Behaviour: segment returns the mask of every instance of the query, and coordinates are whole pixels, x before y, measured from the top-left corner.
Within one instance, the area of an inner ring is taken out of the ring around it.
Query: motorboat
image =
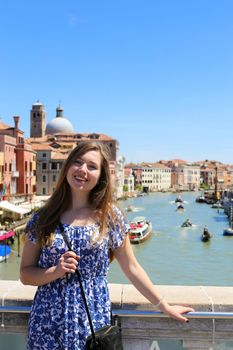
[[[217,209],[223,209],[223,207],[221,203],[219,202],[215,202],[217,203],[213,203],[211,207]]]
[[[181,197],[182,196],[178,196],[177,198],[176,196],[175,203],[183,203],[183,201]]]
[[[200,195],[200,196],[196,198],[196,202],[199,203],[206,203],[206,199],[204,195]]]
[[[210,240],[211,236],[210,232],[208,231],[207,227],[205,227],[201,236],[202,243],[203,242],[208,242]]]
[[[132,205],[128,205],[126,209],[127,212],[129,212],[133,211],[133,206]]]
[[[131,243],[136,244],[140,243],[146,240],[151,236],[152,232],[152,223],[144,217],[135,217],[130,223],[130,227],[129,238]]]
[[[142,192],[138,194],[138,197],[143,197],[148,195],[148,193],[144,192]]]
[[[181,210],[184,210],[184,206],[181,202],[180,205],[179,203],[176,210],[178,211]]]
[[[192,227],[192,221],[191,223],[190,219],[186,219],[188,220],[185,220],[181,226],[181,227],[185,228],[188,227]]]
[[[233,236],[233,229],[229,227],[230,228],[225,228],[223,231],[223,235],[226,236]]]
[[[4,261],[10,256],[11,252],[11,247],[9,245],[5,244],[1,244],[0,247],[0,262],[3,262]]]

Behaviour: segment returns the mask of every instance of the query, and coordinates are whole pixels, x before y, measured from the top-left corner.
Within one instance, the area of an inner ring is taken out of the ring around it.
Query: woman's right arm
[[[28,285],[39,286],[47,284],[59,278],[63,278],[66,273],[75,273],[75,272],[79,258],[74,252],[68,251],[63,254],[59,259],[57,265],[46,268],[42,268],[38,267],[38,262],[40,254],[41,248],[38,244],[35,244],[26,238],[23,251],[22,256],[20,267],[20,279],[23,284]]]

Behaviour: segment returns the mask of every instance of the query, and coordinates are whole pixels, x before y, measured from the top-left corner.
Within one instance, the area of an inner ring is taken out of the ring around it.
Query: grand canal
[[[165,193],[150,194],[148,196],[135,198],[120,202],[121,207],[125,209],[129,204],[138,209],[138,212],[128,212],[127,215],[129,219],[139,215],[145,216],[152,221],[153,227],[153,234],[151,238],[140,245],[133,246],[134,252],[138,260],[148,273],[154,284],[204,285],[227,286],[231,286],[233,278],[232,272],[233,256],[233,237],[225,237],[222,233],[224,228],[228,226],[228,219],[222,210],[217,211],[206,204],[195,203],[195,200],[198,194],[194,192],[187,192],[180,195],[185,202],[185,208],[184,212],[180,212],[176,211],[175,194]],[[119,269],[118,265],[114,262],[111,267],[109,278],[109,282],[127,283],[126,279]],[[211,241],[204,243],[200,240],[201,234],[206,224],[212,235]],[[188,218],[192,219],[193,227],[189,228],[181,228],[181,224]]]
[[[204,285],[227,286],[232,286],[233,241],[233,237],[226,237],[222,235],[223,229],[228,226],[228,220],[222,209],[219,211],[206,204],[201,204],[194,202],[199,193],[193,192],[182,193],[182,198],[184,201],[185,208],[184,212],[177,212],[175,201],[176,195],[168,193],[157,193],[142,197],[132,198],[125,201],[119,201],[119,205],[124,210],[128,205],[132,205],[136,211],[126,213],[129,220],[136,216],[145,216],[152,221],[153,227],[153,233],[150,239],[139,245],[133,247],[134,252],[138,260],[148,273],[154,284]],[[17,280],[20,277],[18,272],[20,259],[17,253],[17,241],[13,247],[13,252],[6,263],[2,262],[0,265],[0,273],[1,279]],[[112,262],[109,274],[109,282],[116,283],[129,283],[119,268],[117,262]],[[210,242],[205,243],[201,242],[200,237],[205,224],[213,235]],[[186,218],[191,218],[194,227],[188,228],[181,228],[181,225]]]

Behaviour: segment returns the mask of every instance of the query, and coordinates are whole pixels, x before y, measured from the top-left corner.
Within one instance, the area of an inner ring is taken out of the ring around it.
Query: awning
[[[21,214],[26,214],[31,212],[31,209],[26,209],[19,206],[13,204],[5,200],[4,201],[0,201],[0,207],[1,209],[16,213]]]

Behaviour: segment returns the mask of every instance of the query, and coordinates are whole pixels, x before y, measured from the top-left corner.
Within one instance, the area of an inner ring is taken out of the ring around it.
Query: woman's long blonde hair
[[[50,243],[55,229],[59,224],[61,215],[70,207],[71,199],[71,190],[66,177],[68,170],[75,160],[90,151],[96,151],[100,152],[101,158],[101,168],[100,177],[98,183],[91,191],[89,197],[89,201],[92,208],[97,211],[100,227],[100,237],[106,233],[108,228],[112,223],[115,216],[113,208],[113,202],[111,180],[110,176],[109,157],[110,153],[106,146],[102,142],[82,141],[72,151],[66,160],[63,164],[54,192],[44,206],[38,210],[38,218],[35,223],[35,227],[36,237],[38,241],[42,246]],[[111,222],[109,221],[111,217]]]

